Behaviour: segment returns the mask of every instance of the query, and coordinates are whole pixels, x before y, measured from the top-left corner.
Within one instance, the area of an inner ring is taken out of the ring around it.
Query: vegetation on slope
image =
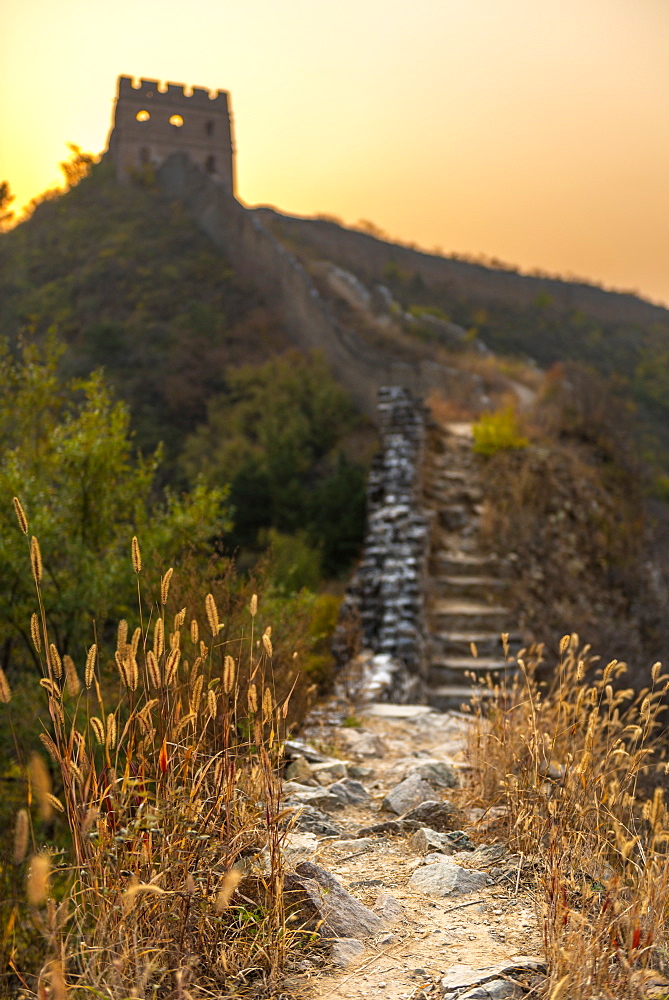
[[[433,310],[478,338],[498,355],[530,359],[546,369],[556,362],[576,361],[605,378],[625,411],[645,460],[659,475],[669,471],[669,312],[629,293],[609,292],[591,285],[541,276],[527,276],[478,263],[430,255],[409,247],[394,245],[378,234],[349,230],[331,220],[294,219],[263,208],[260,212],[266,225],[307,264],[324,258],[354,273],[370,289],[383,284],[405,313]]]

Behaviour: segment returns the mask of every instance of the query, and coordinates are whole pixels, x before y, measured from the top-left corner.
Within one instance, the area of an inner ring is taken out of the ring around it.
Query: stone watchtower
[[[109,141],[109,150],[119,180],[129,176],[133,170],[149,165],[159,166],[172,152],[186,152],[192,160],[228,190],[230,194],[234,194],[234,161],[231,123],[227,92],[219,91],[214,95],[201,88],[193,88],[189,95],[182,85],[169,83],[164,86],[157,81],[141,79],[136,87],[131,77],[120,76],[113,125]]]

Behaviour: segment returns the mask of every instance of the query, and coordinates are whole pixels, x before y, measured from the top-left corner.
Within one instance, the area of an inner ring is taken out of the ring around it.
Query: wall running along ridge
[[[333,650],[342,668],[349,657],[346,645],[347,630],[360,623],[365,649],[359,658],[361,694],[370,699],[397,702],[423,701],[428,667],[426,653],[425,583],[428,569],[431,518],[422,506],[422,468],[425,437],[426,414],[422,404],[403,387],[382,387],[379,392],[378,409],[382,445],[370,472],[367,494],[367,530],[362,559],[352,579],[343,602]]]
[[[199,226],[226,255],[237,272],[252,281],[275,306],[283,319],[288,333],[298,348],[306,352],[320,351],[359,409],[375,422],[377,418],[376,402],[378,389],[384,385],[398,385],[408,389],[417,396],[424,396],[434,389],[445,391],[464,375],[430,360],[403,361],[388,351],[367,345],[354,331],[339,324],[328,304],[319,293],[307,272],[298,260],[284,248],[264,226],[256,213],[243,207],[230,193],[227,188],[199,168],[186,153],[174,153],[159,167],[157,174],[160,185],[168,195],[179,198]]]

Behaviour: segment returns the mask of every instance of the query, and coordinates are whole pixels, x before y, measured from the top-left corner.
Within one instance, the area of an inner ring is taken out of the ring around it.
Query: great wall
[[[495,575],[494,559],[478,551],[476,535],[479,495],[466,426],[435,427],[420,401],[436,389],[444,395],[457,384],[476,377],[421,356],[408,359],[363,339],[356,330],[341,324],[303,265],[273,235],[262,221],[262,212],[245,208],[234,195],[234,154],[228,95],[220,91],[213,97],[197,87],[189,95],[182,86],[120,77],[114,125],[108,149],[120,180],[150,164],[164,193],[181,201],[193,219],[243,276],[254,283],[277,307],[292,341],[304,352],[321,352],[360,410],[379,426],[382,446],[369,477],[367,536],[361,562],[344,601],[338,647],[343,661],[347,657],[341,636],[352,616],[360,621],[364,642],[361,667],[366,696],[399,702],[428,701],[436,707],[454,707],[471,695],[469,672],[500,674],[507,669],[499,635],[510,628],[511,613],[500,604],[501,582]]]

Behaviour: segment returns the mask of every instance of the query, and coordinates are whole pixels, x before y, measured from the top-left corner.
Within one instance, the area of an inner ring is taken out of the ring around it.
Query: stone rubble
[[[515,883],[516,861],[503,844],[484,842],[476,834],[477,810],[465,810],[443,796],[461,794],[458,761],[467,720],[448,713],[406,711],[413,706],[391,706],[384,702],[382,713],[370,705],[366,726],[330,728],[326,742],[342,748],[344,758],[328,757],[306,742],[290,749],[286,805],[293,817],[282,846],[288,872],[286,882],[290,909],[305,929],[317,929],[333,970],[320,976],[360,976],[360,993],[398,1000],[414,995],[408,987],[403,993],[391,992],[392,973],[382,964],[377,976],[379,993],[367,993],[369,959],[402,946],[405,939],[411,955],[407,929],[422,919],[426,928],[417,935],[436,935],[432,961],[426,961],[425,952],[403,973],[410,982],[429,981],[437,991],[428,995],[451,1000],[502,1000],[524,996],[522,972],[541,972],[542,959],[521,959],[505,945],[536,927],[531,908],[524,909],[511,930],[505,930],[495,899]],[[429,798],[380,823],[386,802],[406,785],[423,787]],[[456,926],[467,928],[466,914],[475,933],[463,934],[459,952],[449,923],[430,924],[445,906],[459,910],[466,907]],[[373,768],[353,763],[355,743],[383,749]],[[468,948],[476,938],[477,955],[488,941],[487,961],[467,962]],[[413,757],[407,754],[407,742],[386,729],[393,725],[409,731],[408,746],[413,746]],[[315,774],[337,778],[325,786],[312,786]],[[332,993],[332,1000],[355,995],[345,991]],[[325,812],[313,802],[325,802]]]

